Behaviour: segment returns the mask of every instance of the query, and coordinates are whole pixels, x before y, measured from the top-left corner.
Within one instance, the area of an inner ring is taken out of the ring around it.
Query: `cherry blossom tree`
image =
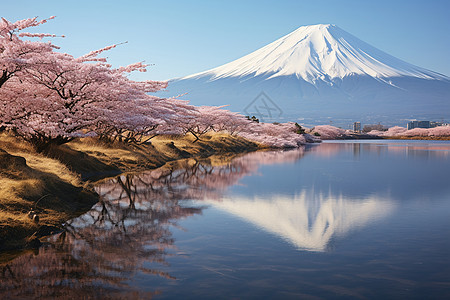
[[[208,132],[213,130],[215,122],[214,118],[217,111],[213,107],[203,106],[197,108],[198,114],[196,118],[193,118],[188,121],[181,124],[182,129],[184,134],[191,133],[195,138],[194,143],[199,140],[201,136]]]
[[[8,127],[34,145],[38,151],[44,151],[50,144],[63,144],[77,137],[100,133],[103,137],[109,134],[130,141],[142,142],[145,136],[160,127],[192,118],[192,114],[196,113],[196,109],[185,102],[174,99],[161,99],[147,94],[167,87],[167,82],[151,81],[134,82],[126,76],[128,72],[138,71],[145,72],[147,65],[140,63],[114,69],[100,54],[116,47],[116,45],[106,47],[76,58],[68,54],[52,51],[56,46],[39,42],[28,42],[20,39],[21,36],[34,37],[53,36],[48,34],[17,34],[20,30],[32,26],[37,26],[47,21],[37,22],[35,18],[11,23],[3,19],[1,24],[2,40],[2,59],[3,77],[1,93],[0,118],[2,125]],[[36,51],[25,51],[28,56],[16,49],[32,48]]]
[[[412,137],[424,137],[428,136],[428,129],[422,128],[413,128],[415,129],[408,130],[402,134],[405,136]]]
[[[450,137],[450,125],[445,125],[447,126],[440,126],[433,128],[431,128],[427,131],[429,132],[429,136],[444,137]]]
[[[210,131],[221,132],[219,131],[226,132],[233,135],[243,129],[251,123],[243,116],[225,109],[222,109],[226,106],[201,106],[197,108],[198,113],[195,117],[181,124],[184,133],[191,133],[195,138],[194,142],[200,139],[201,136]]]
[[[368,134],[372,135],[383,136],[399,136],[404,134],[407,130],[406,128],[398,126],[395,126],[390,128],[386,131],[375,131],[375,130],[368,133]]]
[[[345,135],[346,131],[343,129],[339,128],[329,125],[318,125],[320,126],[316,126],[310,130],[312,134],[317,133],[320,137],[322,139],[336,139],[337,137]]]
[[[126,75],[134,71],[145,72],[148,66],[140,62],[117,68],[113,68],[101,54],[116,47],[112,45],[76,58],[69,54],[55,51],[58,47],[50,43],[26,40],[32,38],[54,37],[54,34],[31,33],[23,32],[27,28],[38,26],[52,18],[40,21],[35,18],[22,20],[12,23],[2,18],[0,26],[0,127],[5,127],[32,143],[39,152],[45,151],[53,144],[60,145],[78,137],[96,135],[105,140],[143,144],[156,135],[192,133],[198,141],[199,137],[209,131],[221,131],[253,140],[272,147],[297,147],[311,140],[300,134],[294,123],[276,124],[268,124],[252,122],[241,115],[219,107],[202,106],[197,108],[182,100],[176,99],[162,99],[148,94],[165,88],[168,82],[154,81],[133,81]]]
[[[446,137],[450,136],[450,126],[440,126],[432,128],[415,128],[407,131],[407,128],[396,126],[390,128],[386,131],[372,131],[368,134],[384,137],[427,137],[431,136],[438,137]]]
[[[111,114],[116,116],[115,118],[106,118],[96,124],[95,131],[101,139],[109,141],[119,141],[129,143],[142,144],[147,142],[152,138],[158,135],[164,134],[169,135],[178,135],[184,133],[183,125],[189,123],[199,115],[197,109],[186,101],[173,98],[163,99],[148,95],[143,95],[142,97],[122,104],[119,112],[113,112]],[[121,117],[117,117],[117,113],[119,113]]]
[[[309,135],[299,134],[297,126],[293,122],[285,123],[264,123],[254,122],[239,114],[222,108],[226,106],[215,107],[209,106],[203,106],[198,108],[199,116],[181,125],[184,129],[184,133],[191,133],[195,138],[195,143],[204,134],[211,131],[219,132],[219,131],[242,137],[259,143],[266,146],[276,148],[293,148],[301,146],[308,142],[319,142]]]
[[[251,122],[249,126],[245,128],[245,130],[237,134],[247,139],[255,141],[267,146],[275,148],[293,148],[298,147],[307,143],[305,135],[297,133],[297,128],[294,123],[290,122],[286,123],[263,123]]]
[[[53,16],[48,19],[37,21],[37,18],[25,19],[12,23],[1,17],[0,26],[0,89],[5,82],[15,76],[20,76],[22,71],[35,65],[36,63],[35,58],[41,56],[49,54],[57,47],[50,43],[45,43],[38,41],[29,41],[21,39],[21,37],[38,37],[42,39],[44,37],[53,37],[56,35],[39,33],[32,34],[32,33],[23,32],[25,29],[38,26],[55,17]]]
[[[237,134],[240,132],[244,131],[252,124],[247,118],[242,115],[238,113],[227,110],[222,108],[227,106],[222,106],[220,107],[201,107],[199,112],[205,113],[206,110],[211,117],[212,123],[212,129],[216,132],[224,131],[232,135]]]
[[[67,54],[52,52],[44,57],[39,58],[38,63],[31,68],[24,69],[25,80],[15,79],[4,85],[1,91],[2,101],[2,109],[1,114],[3,123],[12,128],[20,135],[34,144],[38,151],[42,151],[51,144],[61,144],[67,142],[76,137],[95,132],[97,125],[112,124],[116,125],[127,121],[129,131],[132,125],[144,132],[162,123],[161,117],[173,113],[170,101],[164,105],[156,103],[160,98],[148,96],[147,92],[153,92],[165,87],[167,83],[150,81],[142,82],[133,82],[122,74],[126,71],[139,70],[146,67],[140,64],[118,69],[113,69],[107,64],[98,60],[96,56],[103,51],[98,51],[93,54],[79,58],[75,58]],[[20,109],[22,113],[14,112],[9,108]],[[135,121],[130,123],[130,113]]]

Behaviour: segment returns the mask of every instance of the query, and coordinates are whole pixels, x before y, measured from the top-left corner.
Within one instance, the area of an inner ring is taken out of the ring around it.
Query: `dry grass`
[[[0,137],[0,249],[22,246],[32,237],[37,237],[48,234],[69,219],[75,217],[89,209],[97,201],[97,197],[89,188],[89,183],[86,179],[100,178],[117,174],[121,172],[138,171],[162,166],[168,162],[195,157],[200,158],[207,158],[214,164],[227,164],[229,153],[240,153],[260,149],[261,145],[237,137],[222,133],[208,133],[195,142],[194,136],[159,136],[152,139],[150,144],[140,145],[131,145],[120,143],[107,144],[92,138],[79,139],[62,146],[50,148],[45,155],[36,153],[30,144],[1,132]],[[33,208],[40,217],[38,224],[30,219],[27,214]]]
[[[28,166],[33,169],[44,173],[53,174],[63,181],[76,186],[81,186],[80,175],[70,171],[66,165],[57,160],[47,157],[42,154],[36,153],[32,146],[27,143],[22,141],[19,139],[4,133],[0,135],[0,148],[6,151],[11,155],[24,157]]]
[[[49,158],[41,154],[36,153],[30,145],[16,138],[7,135],[3,133],[0,138],[0,249],[9,248],[22,245],[27,242],[27,238],[37,232],[45,233],[43,229],[56,228],[64,221],[73,216],[82,209],[84,203],[89,198],[91,205],[95,203],[92,192],[90,196],[83,195],[83,185],[79,175],[69,170],[67,166],[57,160]],[[33,208],[41,219],[37,223],[28,217],[28,212]]]
[[[35,227],[35,225],[31,219],[27,217],[27,212],[30,208],[31,203],[20,196],[21,195],[28,195],[29,197],[38,196],[43,189],[42,186],[42,182],[36,179],[26,179],[22,180],[6,178],[2,176],[0,179],[0,228],[9,225],[13,222],[14,225],[29,228]]]
[[[126,145],[120,145],[118,143],[111,145],[106,144],[92,138],[86,138],[73,141],[69,143],[70,148],[74,149],[74,150],[86,153],[95,157],[99,159],[105,159],[107,158],[112,161],[117,160],[134,161],[139,158],[136,154],[129,150]]]
[[[182,136],[174,135],[164,135],[158,136],[152,139],[150,144],[140,145],[127,145],[120,143],[106,144],[92,138],[86,138],[70,142],[68,145],[71,149],[85,153],[103,163],[107,165],[114,166],[123,171],[138,171],[162,166],[167,162],[190,157],[207,157],[216,154],[233,153],[237,153],[255,150],[263,147],[262,146],[238,137],[223,133],[207,133],[201,137],[201,139],[195,142],[195,138],[190,134]]]

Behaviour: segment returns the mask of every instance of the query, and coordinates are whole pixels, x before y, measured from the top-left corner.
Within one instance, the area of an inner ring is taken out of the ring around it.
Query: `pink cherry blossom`
[[[133,71],[145,72],[148,65],[141,62],[133,63],[125,67],[113,68],[106,59],[100,55],[115,48],[118,44],[108,46],[79,57],[55,51],[59,47],[49,42],[26,40],[21,38],[36,38],[56,37],[52,34],[22,32],[26,29],[43,24],[54,17],[39,21],[35,18],[21,20],[13,23],[3,18],[0,23],[0,128],[7,128],[19,136],[32,143],[38,151],[45,151],[51,144],[63,144],[77,137],[97,135],[101,139],[134,143],[143,143],[160,134],[193,134],[197,140],[208,131],[225,132],[252,140],[271,147],[296,147],[315,140],[311,136],[299,134],[294,123],[273,124],[252,122],[243,116],[220,107],[205,106],[197,107],[177,98],[163,99],[149,94],[167,87],[167,82],[157,81],[133,81],[126,76]],[[336,130],[322,127],[323,134],[327,130],[334,134]]]

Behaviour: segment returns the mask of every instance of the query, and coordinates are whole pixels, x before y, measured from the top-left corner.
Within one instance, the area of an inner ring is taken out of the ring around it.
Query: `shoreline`
[[[207,133],[197,141],[191,136],[157,136],[150,143],[142,145],[134,145],[119,143],[108,144],[93,138],[78,139],[63,145],[49,148],[45,156],[34,151],[27,143],[3,133],[0,136],[0,251],[33,249],[41,245],[41,238],[63,230],[63,224],[68,220],[79,216],[89,210],[100,198],[93,188],[96,181],[128,172],[138,172],[161,167],[167,163],[188,158],[205,158],[214,155],[232,155],[246,153],[270,148],[243,138],[221,133]]]
[[[50,148],[45,156],[37,153],[28,145],[18,139],[3,133],[0,136],[0,251],[33,249],[41,245],[41,238],[61,231],[65,221],[77,217],[90,209],[100,198],[93,188],[96,181],[125,173],[156,169],[168,163],[187,158],[205,158],[215,155],[235,155],[271,148],[243,138],[221,133],[208,133],[196,142],[194,136],[157,136],[150,143],[142,145],[133,145],[121,143],[104,143],[95,138],[78,139],[61,146]],[[353,135],[335,138],[334,140],[381,139],[418,140],[450,140],[450,137],[438,138],[428,137],[424,138],[414,137],[382,137],[363,135]],[[33,220],[33,215],[38,215],[39,221]]]
[[[450,136],[427,136],[423,137],[417,136],[380,136],[364,134],[349,134],[351,135],[339,136],[333,139],[322,139],[325,140],[424,140],[445,141],[450,141]]]
[[[418,140],[435,141],[450,141],[450,136],[438,137],[413,137],[403,136],[399,136],[397,137],[385,137],[382,139],[397,140]]]

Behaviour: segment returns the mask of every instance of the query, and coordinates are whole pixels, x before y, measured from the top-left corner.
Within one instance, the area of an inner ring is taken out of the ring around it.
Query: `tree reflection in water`
[[[244,176],[256,172],[260,164],[266,164],[296,161],[304,155],[304,149],[285,152],[257,152],[233,158],[227,157],[213,157],[202,160],[189,159],[170,164],[165,167],[141,173],[123,175],[99,183],[96,188],[101,200],[91,210],[80,217],[66,223],[62,232],[49,238],[47,243],[36,253],[28,252],[14,259],[8,259],[0,255],[0,295],[1,299],[38,297],[65,298],[150,298],[159,292],[155,290],[144,291],[131,285],[129,280],[139,273],[149,276],[157,276],[169,280],[177,279],[162,269],[167,268],[166,257],[171,254],[168,250],[175,249],[175,243],[170,230],[180,219],[201,213],[204,208],[184,200],[219,200],[228,187],[235,184]]]

